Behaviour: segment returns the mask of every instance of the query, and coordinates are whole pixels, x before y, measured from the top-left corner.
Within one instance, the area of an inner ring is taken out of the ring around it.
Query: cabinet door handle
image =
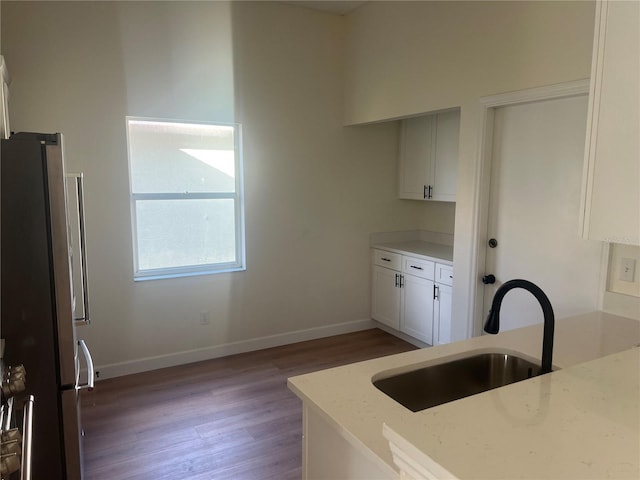
[[[386,262],[390,262],[391,260],[391,259],[383,257],[381,257],[381,260]]]
[[[412,265],[410,265],[410,269],[411,268],[419,270],[423,270],[423,268],[418,266]]]
[[[432,197],[432,192],[433,188],[430,184],[428,187],[428,196],[427,198],[431,199]]]
[[[433,299],[436,300],[438,299],[439,295],[439,289],[437,285],[434,285],[433,290]]]
[[[398,288],[399,286],[399,275],[397,274],[395,274],[395,287]]]
[[[400,288],[403,288],[404,286],[404,277],[403,275],[399,275],[400,281]]]
[[[427,187],[429,186],[425,185],[424,184],[423,191],[423,198],[426,199],[428,198]]]

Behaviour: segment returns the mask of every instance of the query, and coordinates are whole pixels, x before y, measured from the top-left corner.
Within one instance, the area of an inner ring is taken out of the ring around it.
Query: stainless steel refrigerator
[[[82,445],[79,400],[80,390],[93,388],[93,365],[84,341],[77,339],[76,327],[89,322],[81,176],[68,176],[65,170],[62,134],[19,133],[1,141],[1,232],[1,305],[0,334],[5,341],[4,362],[11,365],[23,364],[26,371],[26,394],[35,396],[32,442],[32,475],[34,479],[59,479],[76,480],[82,478]],[[86,381],[81,385],[80,370],[86,365]]]

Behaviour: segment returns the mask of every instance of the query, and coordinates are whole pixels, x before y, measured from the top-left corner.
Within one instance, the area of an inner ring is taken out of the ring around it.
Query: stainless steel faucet
[[[544,324],[541,367],[541,374],[552,372],[552,362],[555,320],[553,309],[551,304],[545,293],[536,285],[529,281],[521,279],[515,279],[506,282],[498,288],[494,296],[491,307],[484,326],[485,333],[496,334],[499,332],[499,316],[502,301],[507,292],[515,288],[523,288],[532,294],[538,301],[542,308],[544,319]]]

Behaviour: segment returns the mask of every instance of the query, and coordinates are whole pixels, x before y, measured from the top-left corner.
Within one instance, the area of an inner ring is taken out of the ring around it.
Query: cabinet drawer
[[[433,280],[434,278],[434,262],[419,259],[410,257],[403,256],[402,272],[421,277],[426,279]]]
[[[373,254],[374,256],[374,264],[380,266],[400,271],[402,263],[402,256],[399,254],[375,249]]]
[[[453,267],[448,265],[436,264],[435,267],[435,279],[436,283],[452,286],[453,280]]]

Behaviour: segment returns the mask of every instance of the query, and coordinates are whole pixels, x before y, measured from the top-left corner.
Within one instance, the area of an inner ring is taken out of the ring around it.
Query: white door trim
[[[474,236],[473,243],[475,247],[472,252],[471,299],[468,315],[470,323],[468,331],[474,336],[479,336],[482,332],[484,286],[478,281],[484,272],[487,235],[487,225],[490,184],[494,114],[496,108],[504,106],[584,95],[589,93],[590,79],[579,80],[529,89],[482,97],[478,100],[481,105],[481,130],[479,138],[479,155],[476,172],[476,195],[474,199],[474,224],[473,228]]]
[[[509,105],[561,98],[588,94],[589,90],[590,80],[588,79],[579,80],[529,89],[482,97],[478,100],[484,105],[486,109]]]

